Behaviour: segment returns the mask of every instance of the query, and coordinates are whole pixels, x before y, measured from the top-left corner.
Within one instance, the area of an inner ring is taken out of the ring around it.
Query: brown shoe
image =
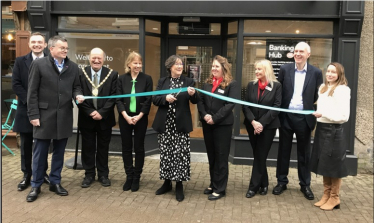
[[[316,202],[313,206],[320,207],[326,203],[330,197],[331,187],[331,179],[332,178],[328,177],[323,176],[324,193],[320,201]]]
[[[341,178],[331,178],[331,184],[332,182],[330,197],[326,203],[320,207],[320,209],[328,211],[330,211],[334,209],[339,209],[340,207],[340,201],[339,194],[341,183]]]

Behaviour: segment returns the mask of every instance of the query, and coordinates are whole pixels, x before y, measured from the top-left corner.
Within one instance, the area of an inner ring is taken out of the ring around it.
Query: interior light
[[[10,42],[13,38],[14,37],[10,34],[8,34],[7,38]]]
[[[269,33],[271,32],[271,30],[267,30],[264,32]]]
[[[152,29],[157,31],[159,29],[157,28],[152,28]]]
[[[262,43],[261,42],[257,42],[257,45],[261,45]]]
[[[300,31],[298,30],[295,31],[298,35]]]
[[[253,41],[246,44],[256,45],[257,43]]]

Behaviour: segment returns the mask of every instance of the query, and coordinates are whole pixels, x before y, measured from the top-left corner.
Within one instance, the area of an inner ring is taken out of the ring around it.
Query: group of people
[[[79,105],[78,128],[82,135],[82,163],[85,173],[81,188],[90,187],[97,177],[102,186],[110,186],[108,159],[109,144],[115,123],[114,106],[117,105],[122,143],[122,155],[126,177],[123,187],[124,191],[138,191],[145,158],[144,142],[148,123],[148,116],[152,102],[158,108],[152,127],[158,134],[158,141],[160,152],[160,179],[164,181],[161,187],[156,191],[156,195],[164,194],[172,190],[172,181],[176,181],[175,190],[176,201],[184,201],[183,181],[190,180],[190,133],[193,129],[190,106],[190,102],[197,105],[203,132],[209,164],[210,183],[203,193],[208,195],[208,200],[215,200],[225,197],[229,173],[228,162],[234,120],[233,109],[236,103],[203,93],[197,93],[193,79],[182,75],[183,67],[182,58],[174,54],[166,60],[165,65],[168,75],[159,80],[156,90],[167,90],[187,88],[186,91],[160,95],[135,97],[115,97],[115,95],[133,94],[153,91],[153,82],[150,76],[142,72],[142,56],[135,52],[130,53],[125,62],[125,74],[120,75],[115,71],[104,66],[105,52],[99,48],[92,49],[89,56],[90,66],[81,69],[67,58],[68,44],[64,37],[54,36],[48,41],[49,55],[44,55],[43,50],[47,45],[41,33],[33,33],[30,37],[29,45],[31,52],[25,56],[17,58],[13,74],[13,88],[19,99],[14,131],[20,132],[21,140],[21,166],[24,176],[18,187],[19,191],[25,190],[31,183],[32,188],[26,198],[29,203],[36,200],[43,182],[48,183],[50,191],[62,196],[68,195],[68,191],[61,186],[61,173],[67,139],[72,135],[73,109],[72,99]],[[279,144],[277,168],[277,183],[272,194],[279,195],[287,189],[289,165],[293,134],[296,134],[297,146],[298,171],[301,190],[306,198],[311,200],[315,198],[310,187],[311,171],[323,175],[324,193],[321,200],[314,205],[326,210],[330,210],[339,206],[339,190],[342,177],[348,176],[344,164],[346,148],[342,140],[343,129],[341,124],[348,120],[349,110],[350,90],[347,86],[343,66],[338,63],[330,63],[322,85],[322,71],[307,63],[311,49],[307,43],[301,42],[296,45],[294,52],[295,63],[283,65],[276,79],[270,60],[262,60],[255,63],[256,79],[248,83],[244,101],[277,108],[290,109],[291,113],[243,105],[244,121],[248,134],[254,157],[251,177],[246,197],[251,198],[257,194],[267,195],[269,183],[266,162],[267,157],[277,130],[279,128]],[[231,75],[231,65],[226,58],[218,55],[213,58],[211,72],[201,89],[211,94],[224,96],[235,99],[240,99],[240,87]],[[53,151],[50,175],[46,175],[48,150],[52,139]],[[314,105],[318,98],[317,109],[312,115],[293,114],[291,110],[314,110]],[[316,123],[316,117],[318,122],[312,151],[311,146],[311,135]],[[112,96],[107,98],[84,99],[84,96]]]

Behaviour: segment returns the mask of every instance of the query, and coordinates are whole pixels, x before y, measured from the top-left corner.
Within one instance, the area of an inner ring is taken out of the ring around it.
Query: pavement
[[[282,194],[277,196],[270,193],[276,184],[275,167],[269,167],[269,193],[265,196],[257,195],[251,199],[245,198],[250,178],[251,166],[229,164],[229,178],[226,197],[216,201],[209,201],[203,191],[209,184],[208,164],[205,159],[200,160],[193,158],[202,156],[198,154],[193,154],[191,162],[191,180],[184,183],[185,200],[181,202],[175,200],[175,183],[172,191],[163,195],[156,196],[155,191],[163,184],[159,177],[159,161],[157,156],[146,157],[139,192],[123,191],[122,187],[125,180],[125,175],[121,156],[109,156],[110,173],[109,177],[112,183],[111,187],[102,187],[97,180],[88,188],[80,188],[84,175],[84,170],[75,170],[64,167],[62,171],[62,186],[68,190],[69,195],[62,197],[49,191],[48,185],[42,184],[41,193],[36,201],[30,203],[26,202],[26,197],[31,188],[21,192],[17,191],[17,185],[23,176],[20,167],[20,154],[19,149],[12,149],[17,156],[13,156],[2,147],[2,222],[6,223],[11,222],[92,222],[176,222],[180,223],[225,222],[283,222],[373,222],[373,175],[361,174],[344,178],[340,193],[341,197],[341,208],[331,211],[323,211],[312,205],[323,195],[322,176],[312,175],[312,189],[316,197],[314,201],[306,200],[300,191],[296,169],[290,169],[288,189]],[[72,158],[75,153],[65,152],[65,160]],[[48,158],[50,167],[51,153]]]

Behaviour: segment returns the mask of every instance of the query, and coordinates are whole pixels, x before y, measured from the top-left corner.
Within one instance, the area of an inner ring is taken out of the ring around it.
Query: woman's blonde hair
[[[328,67],[331,65],[335,67],[336,68],[336,72],[338,76],[338,77],[335,84],[332,87],[328,95],[328,96],[332,96],[337,86],[342,85],[348,85],[348,82],[345,76],[345,73],[344,68],[340,63],[336,62],[332,62],[326,67]],[[325,74],[324,82],[324,86],[321,88],[320,93],[325,93],[328,89],[328,82]]]
[[[268,60],[264,59],[255,62],[254,66],[256,69],[256,66],[261,66],[263,69],[264,67],[265,77],[268,83],[270,83],[271,87],[273,87],[273,82],[278,82],[274,74],[273,68],[271,62]],[[257,80],[259,79],[255,78],[254,83],[255,84],[259,81]]]
[[[213,62],[216,61],[221,64],[222,68],[223,79],[219,86],[223,89],[224,89],[230,84],[233,79],[231,72],[231,65],[226,58],[219,55],[217,55],[213,58]],[[209,77],[206,79],[206,83],[212,84],[213,82],[213,76],[212,72],[211,72]]]
[[[130,63],[136,59],[138,58],[142,63],[142,56],[138,53],[134,51],[130,53],[127,58],[125,62],[125,67],[124,65],[125,71],[125,73],[127,73],[131,72],[131,70],[129,66],[128,67],[129,63]],[[139,70],[142,71],[142,70],[143,69]]]

